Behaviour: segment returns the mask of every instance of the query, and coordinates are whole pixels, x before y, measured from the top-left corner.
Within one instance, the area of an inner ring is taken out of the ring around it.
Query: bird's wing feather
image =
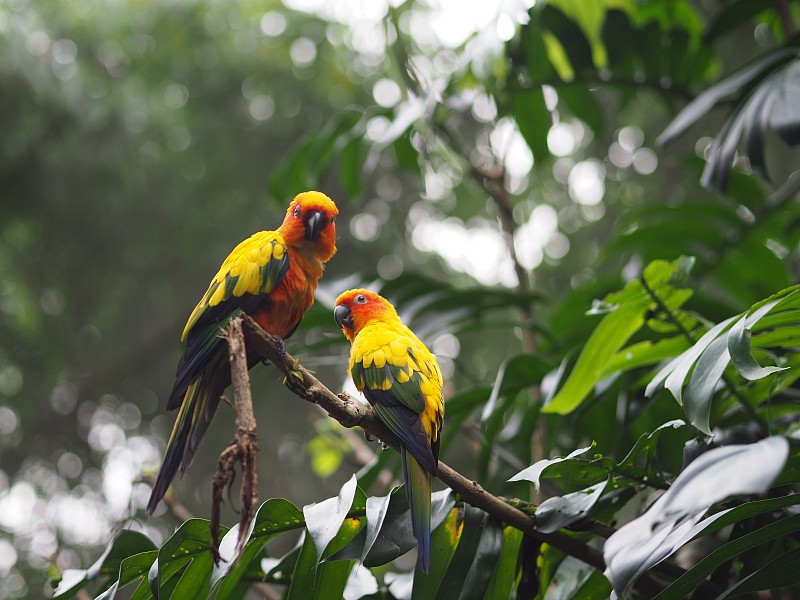
[[[182,335],[182,340],[186,340],[189,333],[194,327],[207,323],[220,321],[241,309],[248,303],[248,296],[262,296],[271,292],[280,281],[284,278],[289,267],[289,253],[285,242],[279,233],[272,231],[262,231],[241,242],[228,256],[211,282],[205,294],[191,314]]]
[[[426,398],[423,388],[433,373],[439,372],[434,359],[415,337],[407,335],[404,330],[386,326],[369,328],[361,331],[355,343],[351,357],[351,374],[356,385],[363,392],[381,420],[388,426],[428,472],[436,473],[437,463],[428,435],[419,415],[426,410]]]

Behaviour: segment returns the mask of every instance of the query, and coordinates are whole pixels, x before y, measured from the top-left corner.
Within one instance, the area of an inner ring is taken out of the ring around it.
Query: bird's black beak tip
[[[306,215],[304,219],[305,231],[305,238],[311,241],[315,241],[319,238],[326,221],[326,217],[321,211],[311,210]]]
[[[337,323],[341,327],[345,327],[352,328],[353,324],[350,311],[348,307],[344,305],[337,305],[334,311],[334,317]]]

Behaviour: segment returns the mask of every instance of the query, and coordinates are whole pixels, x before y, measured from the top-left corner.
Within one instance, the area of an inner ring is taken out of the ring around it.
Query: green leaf
[[[610,597],[612,589],[611,584],[604,574],[598,570],[592,570],[588,578],[583,582],[578,590],[571,596],[571,600],[604,600]]]
[[[337,497],[328,499],[324,501],[304,506],[303,511],[309,536],[316,546],[317,552],[317,561],[318,563],[328,545],[338,533],[346,516],[353,505],[358,487],[355,475],[353,475],[342,487]]]
[[[286,600],[340,600],[355,562],[351,560],[325,561],[320,562],[315,554],[318,548],[306,531],[303,543],[293,571],[291,583]],[[345,518],[336,534],[328,543],[326,547],[326,554],[334,555],[349,544],[363,529],[363,520],[359,518]]]
[[[686,425],[683,421],[678,419],[664,423],[651,432],[641,435],[632,448],[620,464],[624,466],[633,466],[639,456],[644,455],[647,463],[651,461],[656,451],[657,443],[661,433],[665,430],[671,428],[678,428]]]
[[[525,480],[533,483],[536,490],[538,491],[540,487],[540,479],[544,471],[549,467],[565,461],[567,461],[587,452],[593,448],[594,444],[587,447],[576,449],[565,457],[561,458],[547,459],[540,460],[508,479],[508,482]]]
[[[167,591],[165,583],[197,556],[202,555],[211,556],[210,551],[211,540],[208,520],[195,518],[184,522],[162,546],[158,553],[158,560],[154,562],[148,576],[151,591],[156,600],[161,597],[161,591]],[[211,569],[210,565],[205,579],[210,580]],[[227,533],[227,528],[221,525],[221,534]],[[195,573],[202,569],[198,566]],[[197,582],[192,578],[192,584]],[[165,598],[170,596],[166,593]]]
[[[517,90],[512,93],[511,100],[511,112],[524,139],[531,150],[535,161],[539,162],[547,160],[550,155],[549,148],[547,144],[547,136],[552,123],[552,116],[546,106],[542,89],[539,87],[531,89]]]
[[[626,372],[636,368],[655,364],[679,354],[687,349],[688,341],[682,336],[675,336],[654,342],[648,340],[630,345],[617,352],[610,358],[601,375],[602,379],[618,373]]]
[[[788,455],[788,443],[785,438],[774,436],[753,444],[728,446],[712,449],[696,458],[675,480],[668,490],[642,515],[622,527],[606,541],[603,552],[607,567],[606,573],[618,595],[628,594],[635,582],[643,573],[669,556],[706,527],[707,523],[725,515],[720,513],[700,523],[702,515],[714,504],[731,496],[762,493],[767,490],[781,470]]]
[[[104,552],[92,566],[85,570],[66,570],[53,593],[53,599],[65,600],[72,597],[90,582],[102,576],[107,576],[113,578],[100,587],[101,589],[110,585],[114,581],[119,581],[122,563],[130,557],[155,550],[156,546],[148,537],[138,532],[123,529],[106,548]]]
[[[714,600],[723,600],[727,597],[764,590],[774,591],[779,588],[794,584],[800,583],[800,548],[794,548],[776,557],[763,567],[746,576],[731,586]]]
[[[720,565],[750,550],[775,539],[786,537],[796,531],[800,531],[800,515],[793,515],[767,525],[727,543],[716,549],[694,566],[683,574],[668,587],[656,596],[654,600],[680,600],[687,597],[691,591],[701,584]],[[795,556],[792,560],[799,560]],[[789,566],[785,565],[784,570]]]
[[[596,302],[590,313],[605,315],[591,334],[566,382],[553,399],[542,408],[543,413],[568,414],[577,408],[607,371],[608,366],[615,354],[645,323],[647,313],[656,301],[651,294],[673,311],[689,298],[682,290],[673,286],[685,278],[694,261],[691,257],[681,257],[671,262],[660,260],[652,261],[644,270],[642,279],[629,282],[621,291],[610,294],[601,302]]]
[[[707,435],[711,435],[709,420],[711,403],[713,398],[714,391],[726,368],[730,361],[726,337],[719,337],[712,342],[700,357],[695,366],[686,389],[684,400],[684,410],[687,416],[689,423]]]
[[[622,304],[615,310],[605,316],[591,334],[565,384],[551,401],[542,408],[543,413],[569,414],[580,405],[600,378],[611,358],[645,322],[645,314],[650,303],[648,298],[641,296],[626,304]]]
[[[451,560],[438,588],[436,598],[458,598],[464,587],[466,576],[476,556],[483,532],[482,523],[487,514],[481,510],[467,505],[463,508],[465,514],[460,539]]]
[[[411,593],[411,600],[435,600],[439,584],[443,577],[458,544],[463,530],[461,523],[462,511],[457,508],[452,508],[439,527],[432,530],[430,548],[431,559],[429,572],[425,574],[418,570],[414,573],[413,586]]]
[[[516,578],[517,565],[519,550],[523,537],[523,533],[514,527],[508,526],[503,529],[503,545],[490,579],[483,600],[508,600],[512,588]]]
[[[389,502],[379,530],[368,551],[364,552],[364,548],[368,540],[367,528],[362,529],[345,547],[327,557],[327,561],[359,559],[363,556],[363,565],[370,567],[383,565],[406,553],[416,545],[410,518],[410,513],[404,488],[401,486],[394,489],[389,496]],[[435,530],[447,516],[455,503],[455,496],[450,489],[432,493],[431,522],[431,531]]]
[[[191,558],[186,568],[181,575],[179,580],[172,594],[169,596],[170,600],[193,600],[200,598],[208,597],[210,588],[210,577],[213,565],[213,559],[210,552],[200,553]]]
[[[126,558],[121,562],[118,578],[104,593],[96,597],[96,600],[108,600],[115,597],[118,590],[135,581],[141,579],[144,588],[147,589],[146,582],[144,578],[147,574],[157,558],[158,554],[157,550],[153,550]]]
[[[540,504],[535,513],[537,528],[544,533],[552,533],[571,524],[587,515],[591,509],[599,499],[606,487],[608,479],[586,489],[560,496],[550,497]]]
[[[770,498],[750,501],[731,509],[724,510],[721,514],[715,514],[713,520],[705,527],[697,533],[697,537],[708,535],[725,527],[732,524],[750,519],[756,516],[774,512],[779,509],[800,504],[800,494],[792,494],[775,498]],[[777,477],[773,482],[773,486],[779,485],[779,481]]]
[[[785,370],[787,367],[772,366],[763,368],[755,359],[750,351],[751,339],[751,330],[759,320],[772,310],[781,300],[775,300],[762,305],[750,314],[742,316],[729,330],[727,338],[727,343],[732,362],[742,376],[746,379],[752,381],[760,379],[774,372]]]
[[[210,580],[212,589],[222,580],[215,597],[224,598],[233,591],[245,575],[255,559],[260,556],[263,548],[271,537],[279,533],[299,528],[305,525],[303,514],[293,503],[281,498],[274,498],[266,501],[258,509],[250,527],[250,531],[245,538],[244,550],[241,556],[236,553],[238,543],[239,525],[235,525],[223,538],[218,549],[222,560],[213,569]]]
[[[567,55],[572,70],[576,75],[587,72],[595,72],[591,45],[580,26],[551,4],[547,4],[543,9],[540,17],[543,28],[555,35]]]
[[[657,142],[662,145],[669,143],[679,136],[689,127],[702,117],[720,101],[739,88],[744,86],[761,77],[765,73],[790,60],[797,55],[797,50],[790,48],[779,48],[768,52],[718,82],[701,93],[684,108],[658,137]]]
[[[673,395],[679,404],[683,405],[683,396],[682,389],[685,378],[697,360],[708,347],[737,317],[733,316],[714,326],[707,332],[690,348],[674,359],[658,372],[645,389],[645,396],[651,397],[663,384]]]
[[[501,553],[504,541],[503,528],[495,519],[487,515],[482,522],[483,530],[472,562],[463,585],[459,600],[482,600],[491,580],[493,572]]]

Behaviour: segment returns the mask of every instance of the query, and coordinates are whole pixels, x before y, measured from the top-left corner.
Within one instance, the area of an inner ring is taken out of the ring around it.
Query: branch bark
[[[236,431],[234,439],[220,454],[217,469],[212,480],[212,509],[210,523],[213,555],[216,563],[220,559],[218,547],[221,502],[224,489],[232,485],[235,473],[234,468],[237,461],[242,464],[242,482],[240,488],[240,495],[242,504],[237,547],[240,554],[246,540],[254,513],[254,509],[258,502],[257,477],[257,466],[258,444],[246,352],[241,318],[235,318],[223,332],[223,336],[228,345],[235,413],[236,417]]]

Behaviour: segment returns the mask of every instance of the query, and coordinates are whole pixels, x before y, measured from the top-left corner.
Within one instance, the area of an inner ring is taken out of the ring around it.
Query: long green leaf
[[[510,592],[516,578],[517,563],[520,545],[524,534],[514,527],[506,526],[503,531],[503,545],[484,596],[484,600],[508,600]]]
[[[258,509],[250,527],[250,531],[246,538],[242,557],[236,554],[239,532],[238,523],[223,538],[219,547],[221,560],[214,568],[210,580],[213,589],[220,580],[224,580],[217,591],[216,597],[223,598],[234,589],[247,570],[251,563],[260,553],[263,547],[272,535],[304,526],[304,517],[300,509],[287,500],[280,498],[266,500]]]
[[[788,455],[788,442],[784,437],[774,436],[753,444],[715,448],[699,456],[678,476],[670,487],[643,515],[623,526],[605,542],[604,555],[607,567],[606,573],[618,594],[627,594],[637,579],[647,570],[666,558],[704,529],[712,519],[721,518],[724,514],[715,515],[701,523],[702,516],[712,505],[731,496],[765,492],[782,469]]]
[[[354,474],[342,487],[337,497],[302,507],[309,536],[313,541],[317,550],[317,563],[331,541],[338,533],[347,514],[353,505],[358,490],[356,478]]]
[[[743,316],[733,325],[728,333],[727,342],[732,362],[742,376],[751,381],[757,380],[775,372],[784,370],[787,368],[777,366],[763,367],[756,361],[751,352],[750,346],[751,336],[751,329],[757,324],[759,320],[772,310],[781,300],[775,300],[761,306],[750,314]]]
[[[540,504],[535,513],[537,528],[544,533],[552,533],[571,524],[587,515],[591,509],[598,500],[606,487],[608,481],[603,481],[586,489],[561,496],[550,497]]]
[[[486,515],[482,510],[466,505],[463,528],[458,544],[446,571],[439,585],[435,598],[439,600],[447,600],[458,598],[464,586],[465,577],[474,561],[483,532],[481,524]]]
[[[414,572],[413,585],[411,592],[411,600],[434,600],[440,583],[449,565],[461,537],[463,531],[461,519],[463,511],[454,507],[446,516],[440,527],[433,530],[431,536],[431,559],[430,568],[427,574],[418,571]]]
[[[656,596],[654,600],[680,600],[687,597],[691,591],[701,584],[719,566],[729,560],[745,552],[772,540],[786,536],[796,531],[800,531],[800,515],[793,515],[772,523],[725,544],[713,551],[697,564],[682,575],[668,587]]]
[[[155,599],[161,598],[161,591],[169,591],[164,586],[168,581],[194,558],[204,554],[210,556],[211,541],[208,521],[204,519],[190,519],[182,524],[162,546],[158,554],[158,560],[154,562],[148,576],[151,591]],[[211,570],[209,566],[206,576],[210,582]],[[221,533],[227,533],[227,528],[221,526]],[[169,597],[169,593],[164,593],[165,597]],[[196,583],[193,579],[191,583]]]
[[[790,48],[780,48],[768,52],[720,81],[699,95],[687,105],[658,137],[657,142],[663,145],[668,143],[680,135],[690,126],[699,119],[724,97],[775,67],[791,59],[797,55],[797,50]]]

